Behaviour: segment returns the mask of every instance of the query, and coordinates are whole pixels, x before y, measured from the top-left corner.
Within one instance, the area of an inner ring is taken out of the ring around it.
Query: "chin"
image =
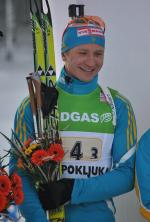
[[[93,78],[87,78],[80,80],[84,82],[89,82],[93,80],[94,76]]]

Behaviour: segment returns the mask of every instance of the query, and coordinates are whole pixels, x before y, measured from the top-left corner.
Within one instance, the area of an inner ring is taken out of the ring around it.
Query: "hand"
[[[69,201],[71,199],[71,195],[74,183],[74,179],[62,179],[57,181],[56,181],[48,183],[49,184],[42,184],[38,192],[39,198],[41,202],[42,206],[44,210],[48,210],[55,209]]]

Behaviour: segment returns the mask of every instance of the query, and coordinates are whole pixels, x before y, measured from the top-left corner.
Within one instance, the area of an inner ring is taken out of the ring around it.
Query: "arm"
[[[115,98],[115,103],[117,115],[117,125],[116,125],[114,138],[112,150],[113,163],[113,167],[112,171],[100,176],[87,179],[80,179],[75,181],[72,194],[71,203],[76,204],[106,200],[116,196],[120,195],[129,191],[133,189],[134,181],[134,161],[135,155],[134,148],[136,144],[136,125],[134,116],[132,108],[129,102],[118,94]],[[125,161],[121,158],[129,151],[129,152],[126,156]],[[133,149],[133,152],[129,150]]]
[[[18,173],[22,178],[24,197],[24,201],[20,208],[22,214],[25,218],[27,222],[31,222],[35,221],[42,222],[47,222],[46,215],[41,205],[36,191],[32,182],[32,179],[28,176],[24,174],[20,170]],[[19,138],[22,142],[26,141],[28,137],[33,137],[34,133],[33,121],[32,116],[30,104],[28,99],[25,99],[17,110],[14,123],[14,130],[17,134]],[[11,168],[10,171],[13,171],[15,168],[16,160],[11,156],[10,164]]]
[[[136,182],[135,186],[137,195],[139,199],[140,205],[140,212],[149,222],[150,220],[150,172],[149,174],[150,168],[150,128],[141,138],[138,144],[138,146],[136,158]]]

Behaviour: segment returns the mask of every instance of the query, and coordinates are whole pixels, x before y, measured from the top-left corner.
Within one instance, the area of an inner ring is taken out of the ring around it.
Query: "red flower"
[[[52,160],[58,162],[60,162],[62,159],[64,155],[64,151],[62,146],[60,145],[62,144],[51,144],[49,150],[48,148],[48,153],[51,157],[52,155]]]
[[[37,165],[41,165],[46,161],[44,160],[47,156],[48,158],[48,153],[44,150],[39,150],[35,151],[32,155],[31,160],[31,162]]]
[[[24,198],[24,195],[21,189],[16,189],[13,191],[15,204],[18,205],[22,203]]]
[[[4,195],[1,191],[0,194],[0,212],[4,210],[6,208],[7,202],[6,196],[4,196]]]
[[[13,173],[11,176],[11,180],[12,186],[13,189],[20,188],[22,188],[22,182],[21,178],[17,173]]]
[[[0,178],[0,193],[1,191],[4,195],[8,195],[10,191],[11,187],[11,183],[9,177],[5,175],[1,175]]]

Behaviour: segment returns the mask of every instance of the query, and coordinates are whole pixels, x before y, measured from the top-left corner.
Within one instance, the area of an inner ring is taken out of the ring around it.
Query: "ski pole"
[[[35,136],[37,139],[38,135],[38,131],[39,133],[37,122],[37,110],[35,96],[33,85],[32,81],[31,76],[27,76],[29,77],[26,77],[29,91],[29,95],[30,99],[31,107],[33,115],[34,128],[35,132]]]
[[[37,105],[37,111],[38,119],[38,123],[39,137],[42,138],[43,138],[44,134],[43,121],[43,117],[41,107],[42,107],[42,103],[41,90],[41,84],[40,79],[33,78],[35,77],[33,76],[31,77],[35,88],[36,101]]]

